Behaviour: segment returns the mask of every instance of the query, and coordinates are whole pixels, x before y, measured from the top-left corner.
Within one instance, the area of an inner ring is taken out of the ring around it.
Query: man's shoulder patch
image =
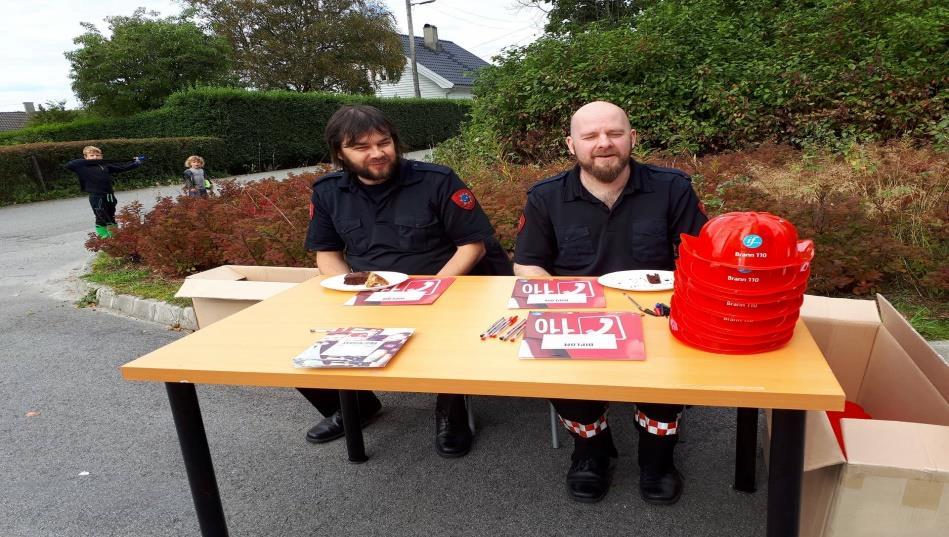
[[[451,197],[452,202],[463,209],[468,211],[473,210],[476,204],[476,200],[474,195],[468,188],[463,188],[454,192]]]

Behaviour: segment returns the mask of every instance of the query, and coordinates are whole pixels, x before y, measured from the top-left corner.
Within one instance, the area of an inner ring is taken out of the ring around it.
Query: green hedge
[[[78,182],[75,175],[63,166],[70,160],[82,157],[82,148],[88,145],[94,145],[102,149],[106,160],[130,160],[137,155],[146,155],[148,159],[143,167],[114,176],[118,188],[144,186],[165,179],[178,177],[184,168],[184,161],[189,155],[196,154],[203,155],[214,172],[213,163],[223,161],[227,152],[226,144],[220,138],[206,137],[179,137],[174,138],[116,139],[103,139],[62,142],[43,142],[0,147],[0,204],[4,204],[53,198],[79,194]],[[43,178],[36,171],[37,166]]]
[[[410,149],[420,149],[432,146],[458,133],[470,107],[467,101],[443,99],[386,99],[350,95],[277,91],[257,92],[226,88],[200,88],[172,95],[161,109],[124,118],[108,119],[86,119],[60,125],[43,126],[0,134],[0,145],[48,141],[87,140],[124,138],[157,138],[191,136],[210,136],[222,138],[228,147],[225,157],[211,165],[216,169],[225,168],[233,172],[293,167],[329,160],[327,150],[322,140],[325,122],[340,105],[361,103],[373,105],[384,111],[400,129],[404,141]]]
[[[706,153],[751,146],[766,141],[784,141],[798,146],[845,147],[852,141],[893,139],[905,136],[944,145],[949,141],[946,101],[949,66],[945,35],[949,11],[945,2],[914,0],[817,0],[809,2],[778,0],[692,0],[648,3],[634,20],[635,27],[590,30],[565,36],[546,36],[527,46],[506,51],[494,65],[479,71],[471,123],[461,141],[471,154],[508,153],[527,161],[542,161],[567,155],[564,140],[572,113],[583,104],[600,98],[625,108],[645,145]]]

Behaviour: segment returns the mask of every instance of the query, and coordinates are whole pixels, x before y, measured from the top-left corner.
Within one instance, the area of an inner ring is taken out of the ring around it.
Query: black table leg
[[[769,486],[767,504],[767,537],[797,537],[799,532],[799,519],[800,515],[806,415],[802,410],[782,410],[774,409],[772,415],[772,433],[770,447],[770,459]]]
[[[752,493],[756,491],[756,469],[758,414],[758,408],[737,408],[737,415],[735,477],[734,488],[741,492]]]
[[[340,390],[339,392],[342,417],[343,421],[349,461],[353,463],[361,463],[366,462],[368,458],[365,453],[363,437],[359,417],[359,409],[357,395],[357,391],[347,390]]]
[[[194,384],[187,383],[169,383],[165,384],[180,445],[202,536],[207,537],[226,537],[228,532],[199,405]]]

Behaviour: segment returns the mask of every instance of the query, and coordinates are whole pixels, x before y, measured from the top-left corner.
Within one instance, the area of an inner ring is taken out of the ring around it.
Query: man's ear
[[[630,135],[631,141],[631,149],[635,147],[637,145],[638,139],[638,134],[636,130],[635,129],[631,129]]]
[[[568,150],[571,155],[575,155],[575,153],[573,145],[573,141],[571,136],[569,136],[565,139]]]

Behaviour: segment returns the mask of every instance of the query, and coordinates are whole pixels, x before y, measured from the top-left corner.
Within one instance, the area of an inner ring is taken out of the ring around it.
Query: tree
[[[225,84],[229,73],[231,54],[226,41],[218,37],[207,35],[193,22],[184,17],[153,18],[157,15],[140,8],[130,17],[119,16],[106,18],[112,37],[106,37],[91,23],[81,23],[87,31],[73,40],[80,48],[64,53],[72,66],[70,76],[73,80],[72,87],[79,100],[92,112],[107,116],[121,116],[161,107],[167,97],[176,91],[197,85]]]
[[[66,123],[70,122],[80,117],[82,113],[80,110],[66,110],[66,100],[55,101],[50,99],[44,104],[38,105],[38,110],[29,116],[26,126],[30,127],[42,125]]]
[[[582,31],[592,23],[597,23],[600,28],[606,28],[630,24],[635,16],[647,1],[623,0],[520,0],[521,5],[535,7],[544,11],[548,14],[548,21],[545,27],[545,33],[560,35]]]
[[[373,93],[376,75],[384,73],[390,78],[399,78],[405,63],[405,57],[392,14],[377,0],[186,0],[210,25],[217,34],[227,39],[235,51],[236,68],[243,82],[259,89],[281,89],[295,91],[327,91],[353,93]]]

